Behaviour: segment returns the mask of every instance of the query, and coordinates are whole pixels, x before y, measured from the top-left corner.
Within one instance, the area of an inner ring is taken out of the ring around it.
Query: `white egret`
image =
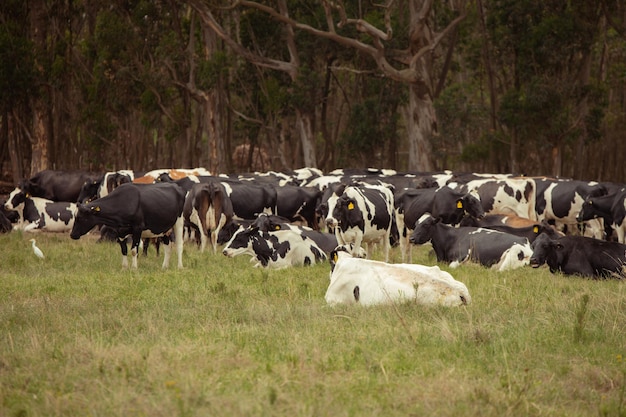
[[[36,246],[36,242],[35,239],[30,239],[30,242],[32,242],[32,246],[34,254],[39,258],[42,259],[46,258],[45,257],[42,251]]]

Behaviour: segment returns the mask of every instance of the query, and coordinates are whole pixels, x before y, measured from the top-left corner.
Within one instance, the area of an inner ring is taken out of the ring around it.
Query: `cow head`
[[[598,213],[594,207],[594,203],[592,198],[587,198],[583,203],[579,212],[577,216],[577,222],[581,222],[593,219],[598,217]]]
[[[353,257],[365,259],[367,256],[365,249],[359,247],[356,256],[353,255],[354,249],[354,243],[339,245],[333,250],[330,253],[329,261],[331,266],[331,275],[336,265],[339,260],[347,258],[353,258]]]
[[[78,239],[93,229],[94,227],[104,223],[100,217],[100,207],[97,205],[90,205],[78,204],[73,226],[70,235],[71,239]]]
[[[16,210],[20,205],[24,203],[27,198],[30,198],[30,194],[21,188],[17,187],[11,192],[4,205],[6,210]]]
[[[457,200],[457,208],[461,209],[472,217],[480,219],[485,216],[485,212],[483,207],[479,199],[475,196],[469,193],[464,195],[461,199]]]
[[[94,200],[98,197],[98,192],[102,182],[102,180],[87,180],[83,185],[79,194],[77,202],[82,204],[86,204]]]
[[[414,230],[410,238],[410,243],[417,244],[423,244],[427,242],[432,238],[434,231],[435,226],[440,220],[436,219],[429,214],[425,214],[417,221],[416,221]]]
[[[530,267],[537,268],[547,262],[552,272],[560,253],[564,249],[563,245],[556,240],[552,240],[548,235],[542,233],[535,239],[531,245],[531,249],[533,250],[533,254],[530,259]]]
[[[244,229],[239,229],[226,244],[222,253],[228,257],[232,257],[246,253],[253,254],[252,249],[253,240],[259,232],[259,227],[249,227]]]
[[[337,200],[331,216],[327,217],[326,223],[329,228],[334,227],[346,228],[348,227],[357,225],[363,228],[363,215],[360,208],[355,200],[347,195],[340,196]]]

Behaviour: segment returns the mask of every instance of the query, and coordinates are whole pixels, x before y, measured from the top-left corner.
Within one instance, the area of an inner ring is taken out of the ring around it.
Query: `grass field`
[[[408,304],[364,308],[359,306],[329,308],[324,301],[329,272],[328,264],[275,271],[253,268],[246,257],[231,259],[185,246],[185,270],[162,270],[152,247],[148,258],[140,257],[138,270],[122,270],[118,245],[95,243],[94,237],[73,241],[64,235],[37,235],[38,245],[48,257],[42,261],[33,256],[27,234],[17,232],[0,237],[0,416],[519,416],[626,416],[626,283],[614,280],[597,281],[551,274],[544,268],[497,273],[478,266],[463,266],[450,272],[469,287],[473,304],[459,308],[429,308]],[[426,247],[413,249],[415,263],[433,264]],[[399,249],[394,249],[394,260],[399,263]]]

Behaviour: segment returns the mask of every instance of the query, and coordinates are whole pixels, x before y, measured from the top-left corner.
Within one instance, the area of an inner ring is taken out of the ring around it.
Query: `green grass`
[[[209,252],[202,254],[192,245],[185,246],[184,271],[175,270],[175,255],[170,270],[164,270],[152,247],[148,258],[140,257],[138,270],[122,270],[118,245],[97,243],[90,237],[73,242],[67,236],[38,234],[35,238],[47,257],[43,262],[33,256],[27,234],[0,235],[0,416],[363,416],[626,416],[626,283],[614,280],[597,281],[551,274],[545,269],[529,269],[499,273],[477,266],[463,266],[450,272],[470,289],[472,305],[460,308],[428,308],[411,304],[371,307],[328,307],[324,300],[329,270],[328,264],[275,271],[253,268],[245,256],[232,259]],[[426,248],[414,248],[414,262],[433,264]],[[391,256],[399,263],[399,248]]]

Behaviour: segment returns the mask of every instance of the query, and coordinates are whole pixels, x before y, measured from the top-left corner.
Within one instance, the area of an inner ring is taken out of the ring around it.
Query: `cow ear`
[[[458,199],[456,203],[456,208],[458,209],[462,209],[464,208],[464,204],[462,199]]]

